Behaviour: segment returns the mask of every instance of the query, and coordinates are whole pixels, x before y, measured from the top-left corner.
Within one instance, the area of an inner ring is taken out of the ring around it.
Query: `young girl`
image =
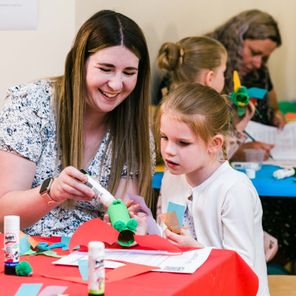
[[[262,216],[262,208],[257,192],[246,175],[233,169],[226,160],[221,161],[219,156],[223,150],[225,155],[225,139],[230,127],[230,109],[224,98],[211,88],[194,83],[184,83],[176,88],[163,102],[160,108],[159,122],[161,153],[167,169],[163,177],[159,200],[158,216],[167,212],[169,202],[183,205],[185,209],[183,225],[188,225],[189,229],[181,228],[181,234],[174,233],[167,229],[164,232],[167,238],[179,246],[200,247],[212,247],[236,250],[253,269],[259,277],[259,290],[258,295],[269,295],[263,243]]]
[[[164,73],[165,77],[161,89],[162,96],[164,96],[175,88],[180,84],[186,82],[197,82],[215,89],[219,94],[224,88],[224,73],[226,70],[227,56],[227,52],[224,46],[218,41],[204,36],[200,37],[196,36],[194,37],[187,37],[182,39],[176,43],[166,42],[161,47],[157,59],[157,63],[160,70]],[[234,128],[231,137],[231,143],[228,147],[228,158],[232,158],[235,153],[235,160],[242,160],[244,157],[243,149],[248,148],[256,148],[265,150],[265,160],[269,157],[270,150],[274,146],[260,142],[253,142],[245,143],[246,137],[242,132],[254,114],[255,109],[251,102],[246,110],[245,116],[241,117],[237,117],[235,109],[233,113],[234,121]]]

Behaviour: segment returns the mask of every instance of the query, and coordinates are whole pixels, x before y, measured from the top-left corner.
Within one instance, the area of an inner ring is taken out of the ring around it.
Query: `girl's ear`
[[[207,86],[211,87],[214,72],[212,70],[206,69],[202,69],[199,74],[197,79],[196,82],[201,84]]]
[[[207,70],[205,74],[205,85],[209,87],[212,87],[213,76],[214,74],[213,70]]]
[[[222,148],[224,141],[224,136],[220,134],[216,135],[211,139],[211,140],[208,147],[209,147],[209,152],[213,153],[217,153]]]

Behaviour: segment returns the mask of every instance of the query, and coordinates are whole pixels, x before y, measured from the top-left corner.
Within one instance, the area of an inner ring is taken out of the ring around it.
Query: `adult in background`
[[[104,10],[96,13],[85,22],[79,30],[73,45],[66,59],[64,76],[36,81],[32,83],[13,86],[9,90],[0,113],[0,228],[3,228],[3,216],[12,214],[21,216],[21,228],[31,235],[51,236],[71,235],[81,223],[101,215],[104,210],[99,200],[94,197],[94,191],[85,185],[87,178],[79,169],[84,169],[117,197],[124,198],[130,193],[144,196],[148,205],[150,204],[151,180],[152,171],[151,162],[151,149],[153,141],[149,131],[148,116],[150,65],[146,41],[141,29],[135,22],[126,16],[110,10]]]
[[[220,41],[225,47],[228,53],[227,69],[225,75],[225,86],[224,90],[227,94],[233,90],[232,74],[234,70],[238,70],[242,85],[249,87],[259,87],[267,90],[268,93],[264,100],[258,100],[256,107],[257,111],[253,117],[252,120],[282,128],[285,124],[285,120],[283,115],[279,109],[277,98],[267,64],[269,58],[276,48],[280,46],[282,42],[279,28],[277,23],[273,17],[267,13],[259,10],[254,9],[242,12],[231,18],[212,32],[207,35]]]

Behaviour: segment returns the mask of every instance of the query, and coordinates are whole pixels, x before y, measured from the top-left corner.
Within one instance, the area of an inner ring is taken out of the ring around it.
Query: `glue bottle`
[[[20,246],[19,244],[20,222],[20,217],[18,216],[5,216],[4,219],[4,273],[10,275],[15,275],[16,273],[15,269],[19,261]]]
[[[104,295],[105,285],[105,280],[104,257],[104,246],[103,242],[95,241],[91,241],[88,245],[88,295],[91,296],[100,296]]]

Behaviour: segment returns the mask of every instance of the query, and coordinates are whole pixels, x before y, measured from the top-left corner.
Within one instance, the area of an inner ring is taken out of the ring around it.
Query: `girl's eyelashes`
[[[183,141],[179,141],[179,144],[182,146],[187,146],[191,144],[191,143]]]

